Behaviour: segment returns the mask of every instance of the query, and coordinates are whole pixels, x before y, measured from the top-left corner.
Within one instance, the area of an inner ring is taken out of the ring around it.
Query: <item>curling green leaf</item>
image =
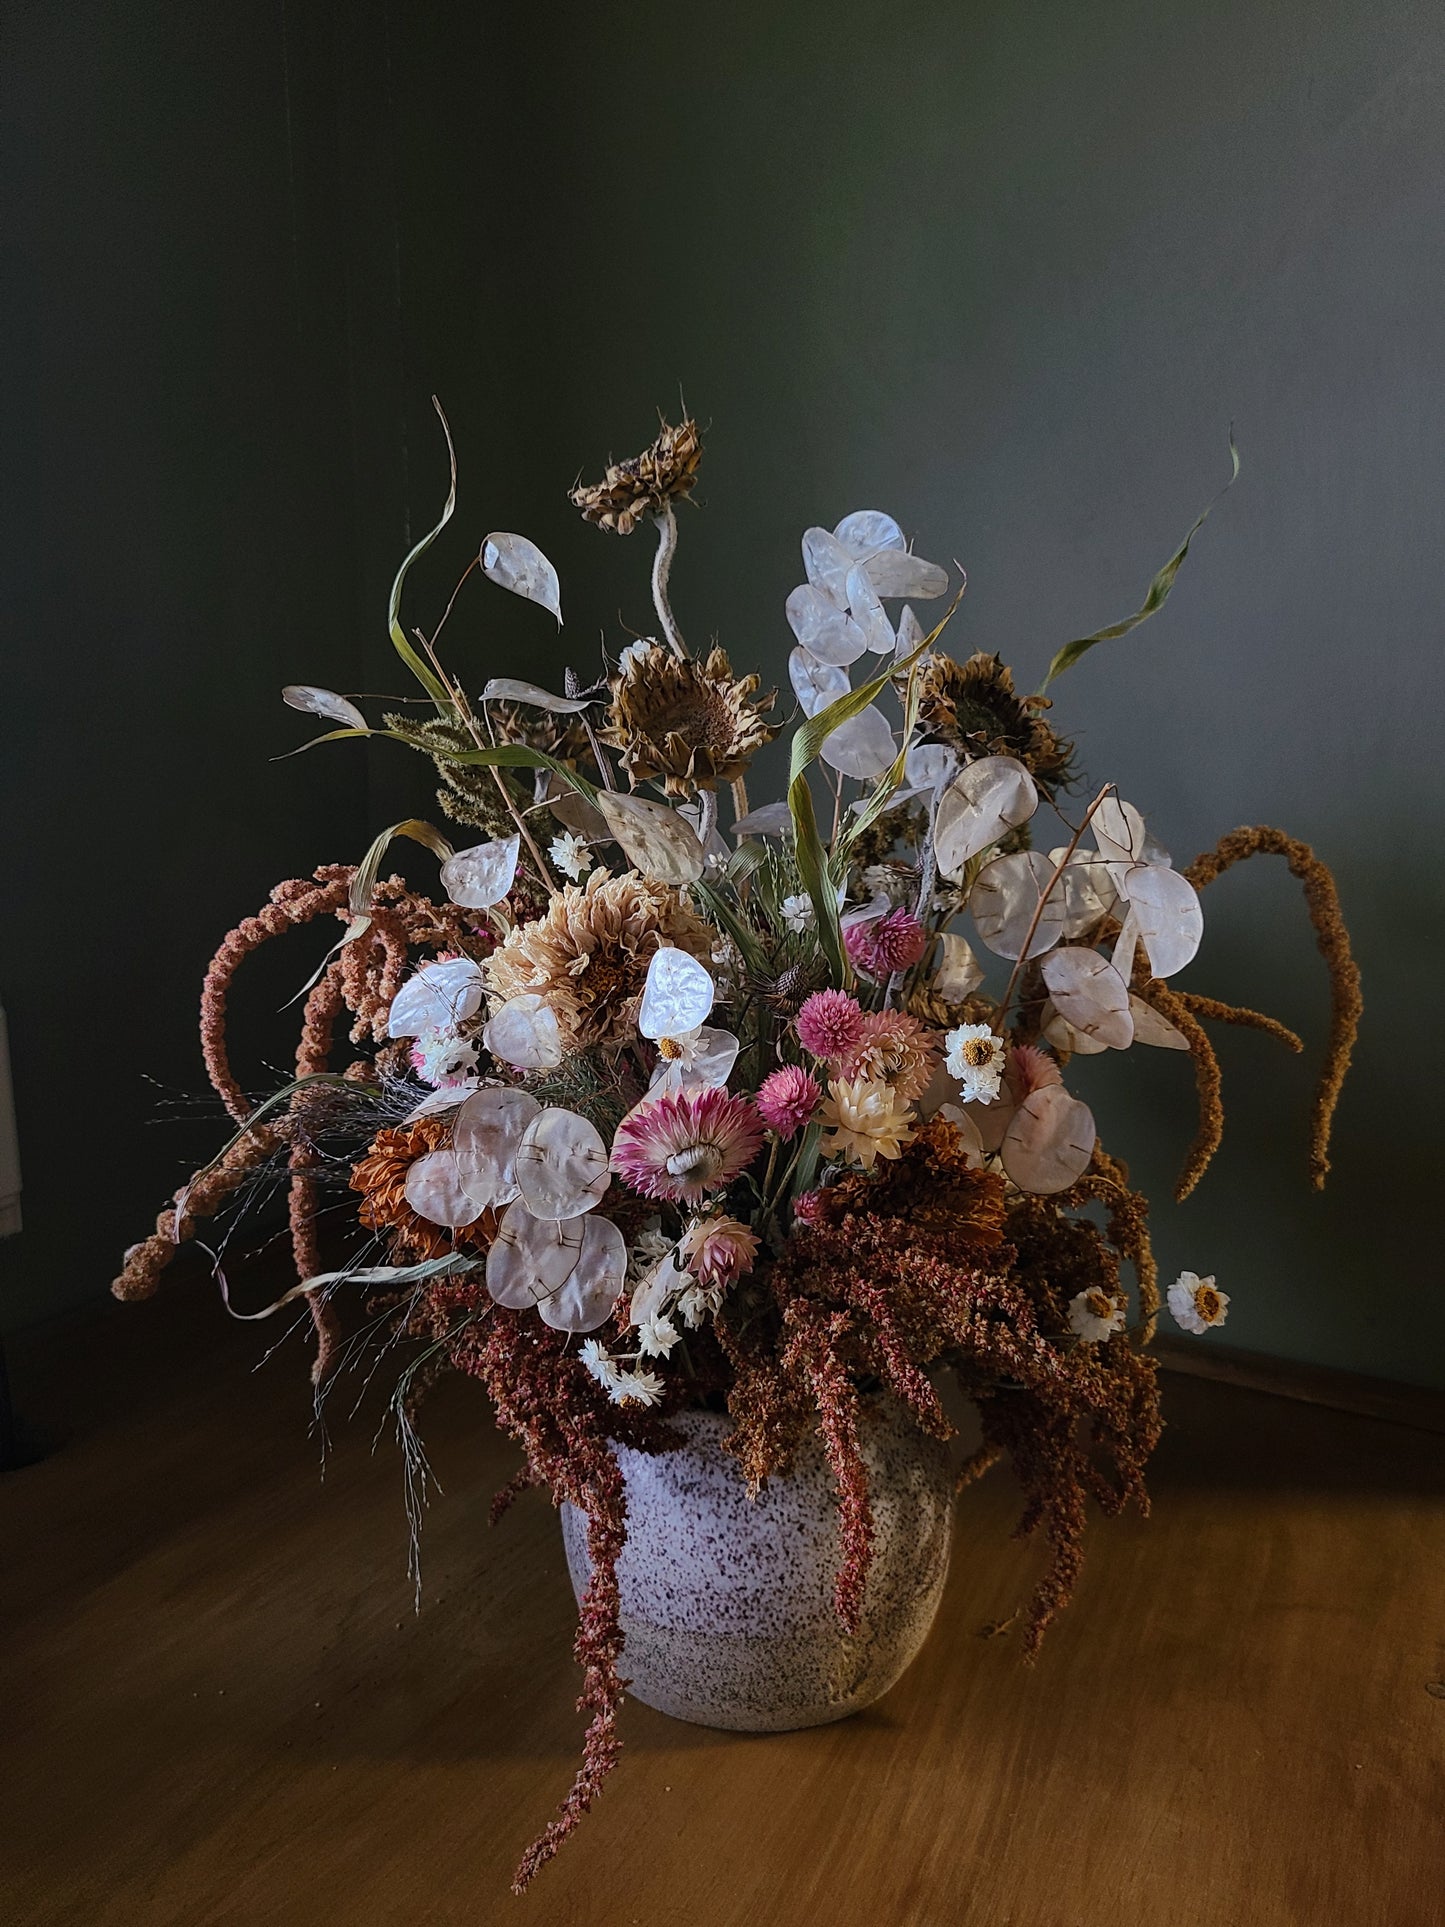
[[[454,854],[453,847],[445,836],[424,820],[406,819],[380,833],[374,840],[354,874],[350,890],[349,903],[353,918],[358,921],[365,916],[378,879],[381,863],[390,844],[399,837],[405,837],[427,848],[444,861]],[[361,933],[353,929],[348,931],[348,938]]]
[[[1116,639],[1128,633],[1157,612],[1167,599],[1194,537],[1203,525],[1212,509],[1233,484],[1240,472],[1240,458],[1231,428],[1229,439],[1232,475],[1194,522],[1180,546],[1154,577],[1141,607],[1132,615],[1083,638],[1068,643],[1056,654],[1040,687],[1040,693],[1099,642]]]
[[[433,396],[433,405],[441,422],[446,440],[450,469],[449,493],[439,521],[412,549],[401,564],[391,590],[388,613],[389,633],[398,654],[426,690],[442,713],[449,716],[455,712],[455,704],[445,685],[417,651],[407,636],[400,622],[400,603],[404,581],[411,566],[433,543],[452,517],[456,504],[457,462],[448,422],[438,400]]]

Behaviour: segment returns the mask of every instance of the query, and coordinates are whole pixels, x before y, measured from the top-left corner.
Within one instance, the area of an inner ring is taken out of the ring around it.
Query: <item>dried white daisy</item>
[[[1068,1309],[1068,1327],[1082,1342],[1093,1343],[1105,1340],[1124,1327],[1126,1310],[1123,1299],[1097,1286],[1080,1292],[1071,1300]]]
[[[1217,1289],[1213,1275],[1201,1278],[1191,1271],[1183,1271],[1169,1288],[1167,1296],[1169,1308],[1176,1322],[1185,1330],[1197,1336],[1225,1323],[1230,1297]]]
[[[556,866],[575,882],[581,880],[593,867],[588,844],[582,837],[571,831],[566,831],[553,839],[549,847],[549,855]]]
[[[960,1095],[963,1102],[991,1103],[998,1097],[1005,1061],[1005,1044],[986,1024],[967,1024],[949,1031],[946,1036],[946,1069],[950,1075],[960,1080]]]

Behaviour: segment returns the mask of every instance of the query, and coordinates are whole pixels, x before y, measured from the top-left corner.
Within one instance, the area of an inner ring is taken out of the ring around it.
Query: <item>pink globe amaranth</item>
[[[861,1042],[864,1034],[864,1013],[855,999],[842,991],[828,989],[814,993],[805,1000],[794,1022],[799,1041],[812,1056],[826,1061],[840,1061],[852,1055]]]
[[[810,1121],[822,1101],[823,1093],[815,1079],[802,1067],[789,1065],[772,1072],[763,1082],[757,1094],[757,1107],[766,1124],[784,1138],[790,1137]]]
[[[754,1104],[721,1088],[681,1091],[641,1101],[617,1128],[612,1150],[611,1168],[643,1197],[697,1204],[710,1192],[723,1188],[750,1165],[761,1146],[765,1129]]]
[[[879,982],[896,971],[908,969],[922,957],[927,941],[923,926],[913,913],[901,907],[881,917],[849,925],[844,933],[845,949],[855,968]]]

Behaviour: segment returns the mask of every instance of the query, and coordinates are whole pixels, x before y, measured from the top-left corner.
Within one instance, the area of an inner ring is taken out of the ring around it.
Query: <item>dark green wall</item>
[[[1304,1119],[1326,1013],[1322,976],[1293,886],[1264,863],[1210,891],[1206,949],[1188,982],[1275,1011],[1313,1041],[1303,1064],[1251,1035],[1223,1040],[1229,1127],[1219,1164],[1190,1205],[1157,1211],[1162,1264],[1215,1271],[1234,1298],[1232,1341],[1359,1370],[1445,1383],[1432,1181],[1441,1155],[1431,960],[1441,921],[1439,517],[1444,477],[1445,15],[1429,4],[1007,5],[553,8],[153,8],[12,6],[6,84],[14,273],[6,276],[14,436],[7,777],[10,880],[1,987],[14,1026],[31,1228],[5,1316],[14,1322],[98,1289],[205,1124],[150,1130],[146,1073],[197,1090],[192,998],[211,939],[279,874],[359,851],[377,827],[426,801],[413,769],[352,750],[268,765],[299,733],[273,696],[283,679],[396,688],[381,616],[395,559],[444,486],[428,394],[443,394],[463,458],[461,511],[417,604],[432,616],[479,532],[523,529],[558,562],[574,655],[649,619],[641,544],[605,540],[573,520],[560,491],[608,450],[630,453],[680,391],[710,429],[702,513],[688,516],[676,587],[682,624],[781,675],[801,528],[878,504],[971,577],[954,648],[997,647],[1033,682],[1060,640],[1125,612],[1224,473],[1231,420],[1246,462],[1159,621],[1076,669],[1056,692],[1095,780],[1114,778],[1183,859],[1238,822],[1281,822],[1334,862],[1359,944],[1371,1014],[1339,1122],[1336,1186],[1321,1200],[1303,1182]],[[1192,1127],[1187,1067],[1142,1051],[1079,1072],[1107,1135],[1161,1202]],[[544,618],[482,587],[453,620],[453,659],[471,675],[556,665]]]

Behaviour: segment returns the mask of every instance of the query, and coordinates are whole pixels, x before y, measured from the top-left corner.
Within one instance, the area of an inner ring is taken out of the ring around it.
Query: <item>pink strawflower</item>
[[[697,1220],[685,1232],[678,1246],[678,1255],[687,1271],[703,1286],[726,1288],[751,1270],[761,1241],[746,1225],[728,1215]]]
[[[909,968],[922,957],[927,941],[922,924],[910,911],[900,907],[879,918],[851,924],[844,930],[844,943],[849,958],[855,967],[876,981],[881,981],[897,971]]]
[[[822,1224],[821,1204],[823,1196],[821,1188],[799,1194],[793,1201],[793,1216],[795,1221],[809,1226]]]
[[[762,1144],[764,1127],[754,1104],[721,1088],[687,1089],[642,1101],[624,1118],[617,1131],[612,1148],[611,1168],[642,1196],[696,1204],[709,1192],[723,1188],[752,1162]]]
[[[784,1138],[791,1137],[811,1119],[822,1100],[822,1090],[812,1076],[801,1067],[788,1065],[773,1072],[763,1081],[757,1094],[757,1107],[766,1124]]]
[[[864,1036],[864,1013],[855,999],[841,991],[829,989],[811,994],[800,1008],[796,1020],[797,1035],[804,1048],[819,1059],[840,1061],[854,1053]]]

